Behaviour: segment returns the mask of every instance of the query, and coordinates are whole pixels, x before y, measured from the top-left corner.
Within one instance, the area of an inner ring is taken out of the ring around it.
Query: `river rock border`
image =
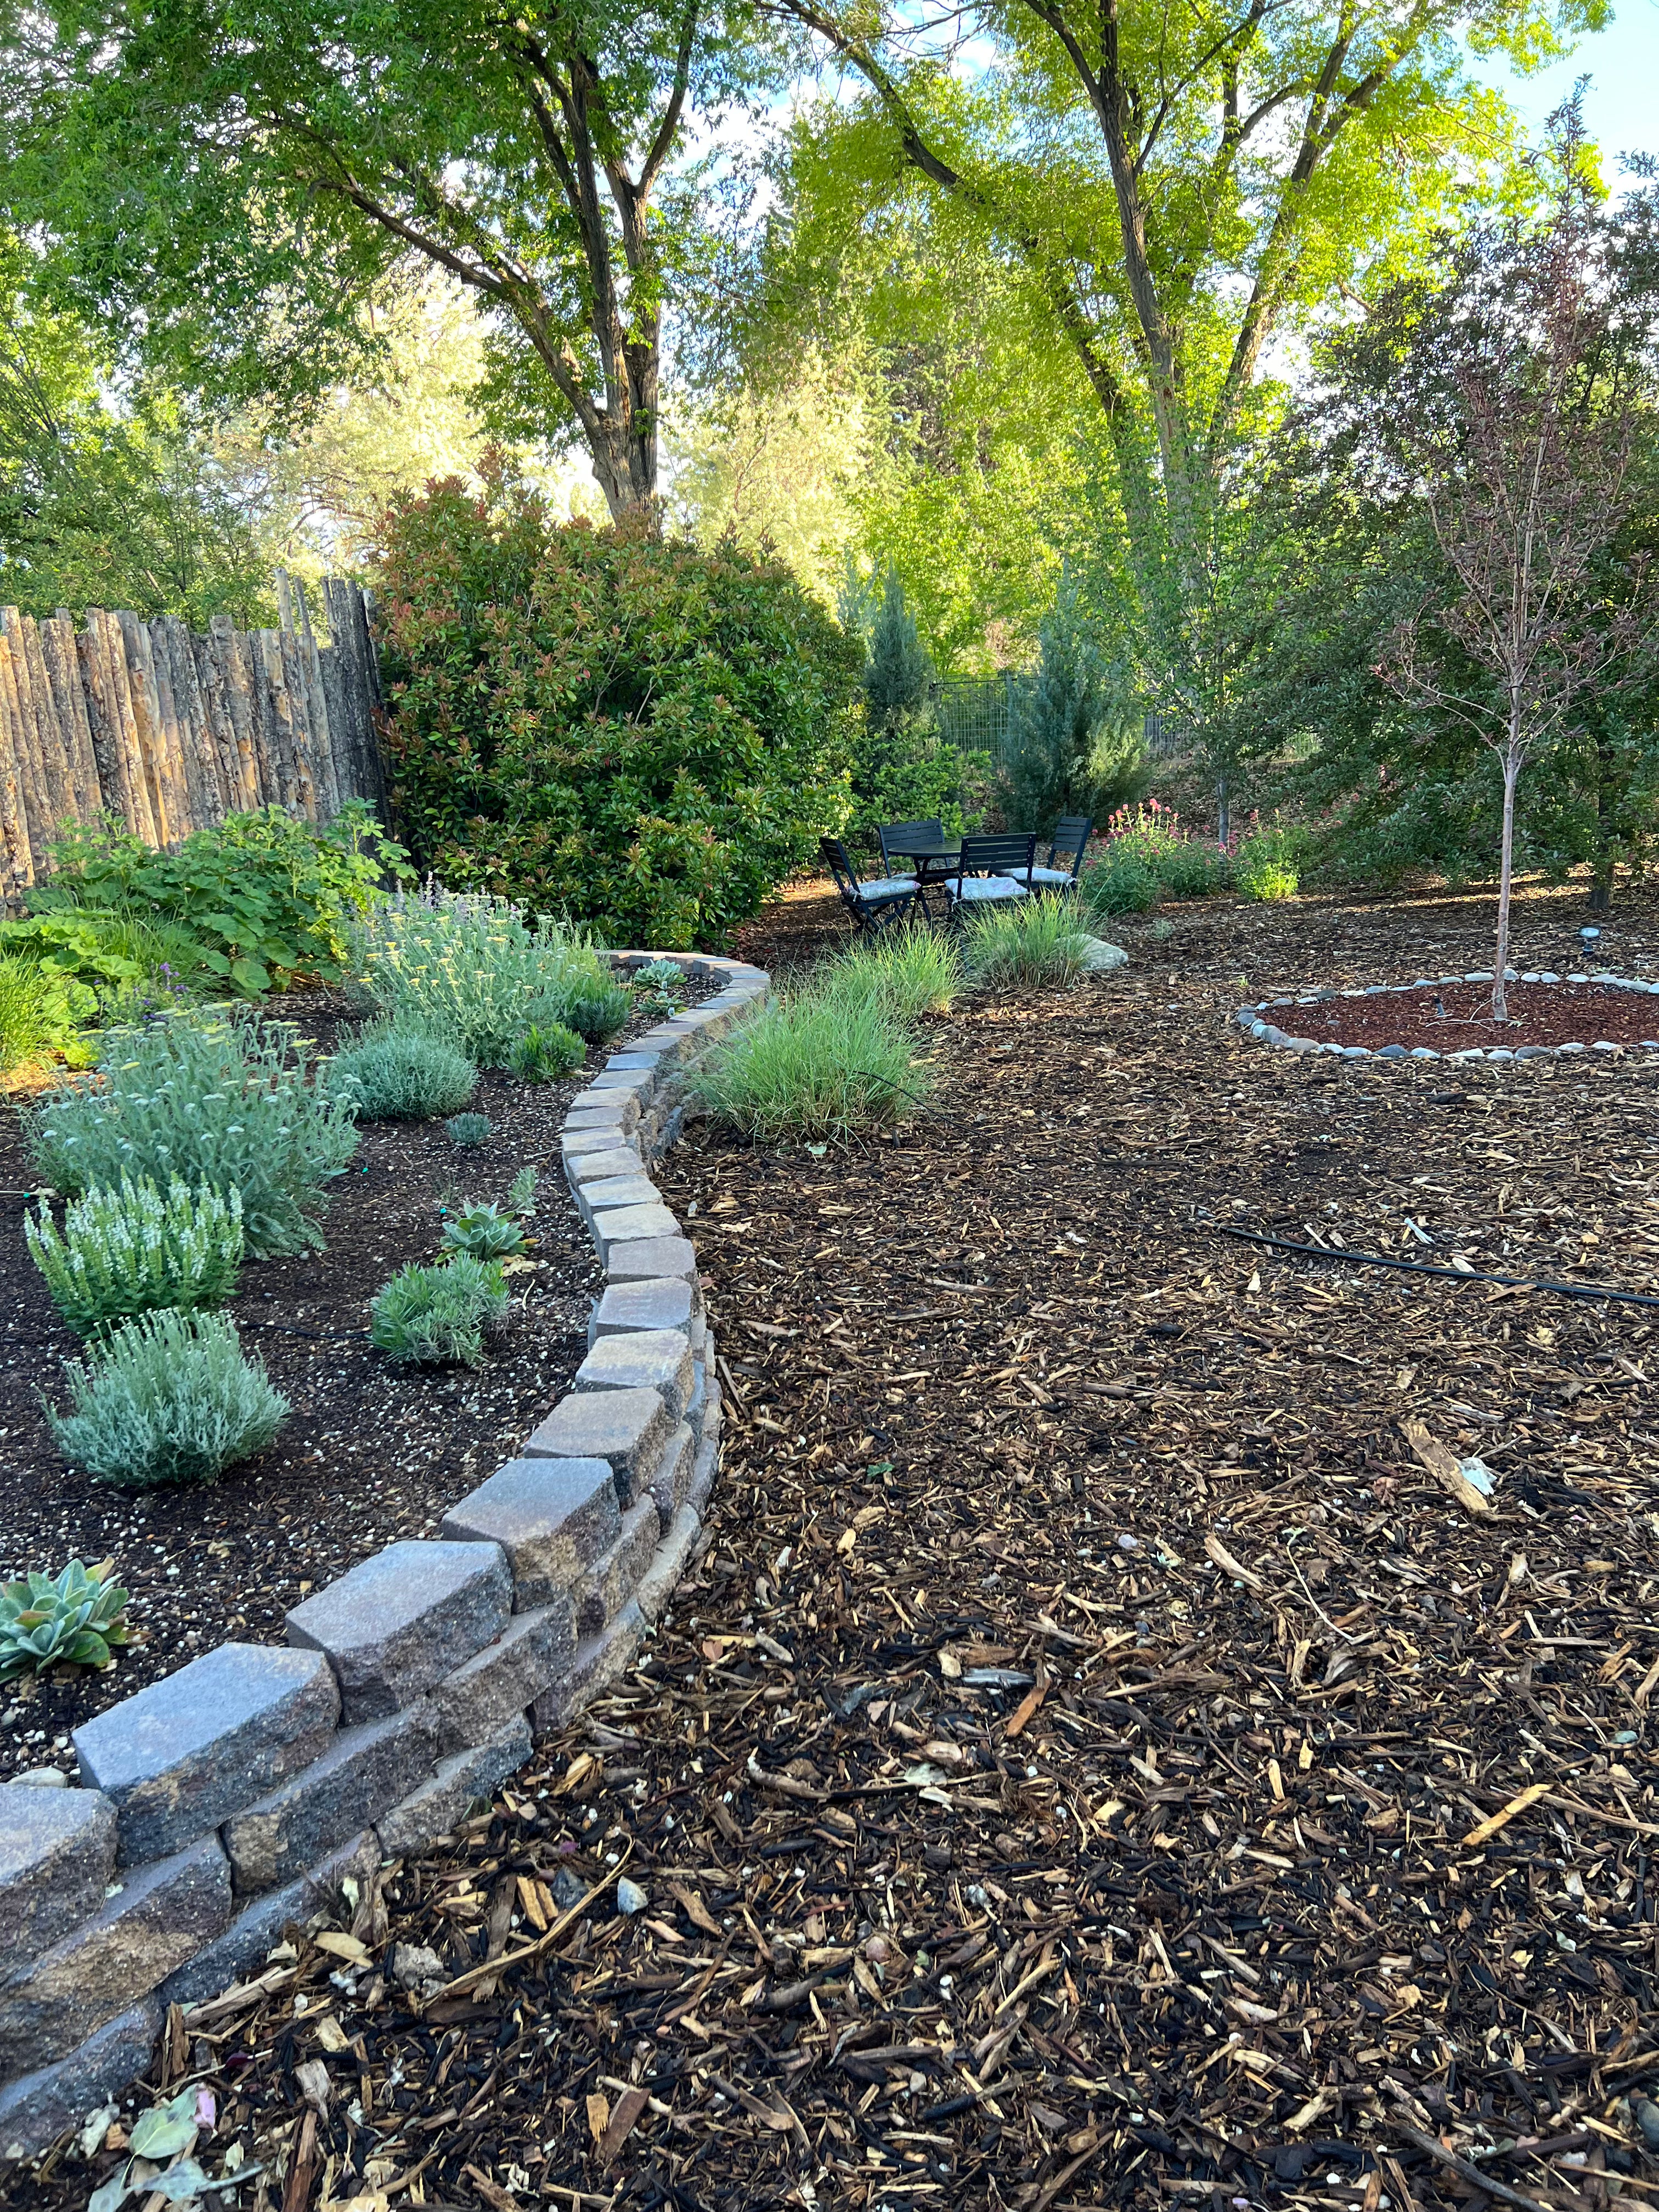
[[[1576,1056],[1589,1051],[1619,1054],[1632,1048],[1608,1040],[1503,1048],[1473,1047],[1443,1054],[1429,1048],[1389,1045],[1376,1049],[1313,1039],[1289,1031],[1269,1017],[1282,1010],[1321,1005],[1338,998],[1372,997],[1458,984],[1492,984],[1496,971],[1473,971],[1468,974],[1417,978],[1408,984],[1344,990],[1325,989],[1298,996],[1272,999],[1238,1007],[1232,1018],[1252,1039],[1294,1054],[1335,1056],[1355,1061],[1405,1062],[1509,1063]],[[1506,969],[1506,981],[1543,984],[1597,984],[1642,994],[1659,996],[1659,984],[1605,971],[1560,975],[1549,971],[1518,971]],[[1634,1050],[1659,1052],[1659,1036],[1640,1040]]]
[[[262,1966],[284,1930],[383,1861],[428,1850],[530,1758],[533,1742],[623,1672],[685,1570],[717,1473],[722,1401],[693,1248],[647,1173],[684,1126],[688,1065],[768,994],[764,970],[712,956],[629,951],[605,956],[622,971],[665,958],[720,989],[615,1053],[571,1104],[562,1133],[562,1165],[602,1262],[603,1285],[574,1384],[510,1461],[448,1511],[437,1540],[394,1541],[288,1613],[286,1646],[223,1644],[94,1717],[74,1733],[82,1786],[60,1789],[15,1781],[0,1787],[0,2160],[33,2156],[143,2070],[170,2004],[202,2004]]]

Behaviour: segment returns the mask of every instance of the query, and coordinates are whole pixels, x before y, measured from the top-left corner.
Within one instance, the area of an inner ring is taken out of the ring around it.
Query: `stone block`
[[[686,1501],[700,1516],[706,1512],[717,1475],[719,1464],[719,1438],[718,1424],[711,1429],[706,1420],[704,1433],[695,1459],[691,1479],[688,1486]]]
[[[341,1712],[338,1687],[325,1660],[313,1651],[234,1643],[220,1645],[84,1723],[72,1735],[82,1775],[117,1804],[120,1862],[131,1865],[165,1856],[200,1835],[319,1756],[332,1736]]]
[[[380,1850],[388,1859],[417,1856],[431,1848],[439,1838],[454,1832],[477,1801],[488,1801],[510,1775],[527,1762],[532,1752],[532,1740],[529,1723],[521,1712],[485,1742],[441,1761],[432,1778],[383,1818],[379,1829]]]
[[[349,1878],[362,1889],[378,1869],[380,1847],[374,1831],[357,1833],[279,1890],[270,1891],[243,1908],[226,1930],[168,1978],[157,1993],[163,2003],[189,2007],[205,2002],[260,1971],[290,1926],[302,1927],[333,1911],[343,1884]]]
[[[663,1537],[634,1595],[643,1618],[654,1625],[684,1574],[691,1551],[701,1532],[702,1523],[698,1511],[689,1502],[678,1507],[666,1535]]]
[[[565,1397],[526,1441],[526,1458],[604,1459],[611,1469],[619,1504],[625,1507],[639,1494],[641,1473],[653,1463],[672,1426],[668,1411],[658,1393],[647,1389],[581,1391]]]
[[[570,1104],[565,1125],[566,1130],[599,1127],[610,1121],[625,1133],[637,1126],[641,1101],[632,1090],[589,1088],[577,1094]]]
[[[657,1053],[649,1049],[631,1048],[628,1051],[612,1054],[607,1057],[603,1072],[607,1073],[615,1072],[635,1073],[654,1069],[659,1057]]]
[[[559,1727],[600,1691],[621,1678],[631,1662],[648,1626],[637,1604],[630,1601],[609,1627],[578,1644],[569,1672],[538,1699],[532,1714],[533,1730],[538,1737]]]
[[[573,1194],[580,1214],[591,1224],[595,1212],[638,1206],[651,1206],[662,1205],[661,1194],[641,1168],[637,1171],[573,1184]]]
[[[573,1127],[568,1120],[561,1134],[561,1153],[568,1175],[575,1163],[609,1150],[634,1151],[633,1139],[623,1138],[607,1120],[596,1127]]]
[[[40,2068],[0,2089],[0,2160],[13,2161],[37,2157],[61,2136],[106,2106],[148,2069],[164,2017],[163,2005],[155,1997],[148,1997],[108,2021],[60,2063]]]
[[[644,1176],[644,1159],[636,1146],[614,1144],[565,1157],[566,1175],[574,1190],[584,1190],[592,1184],[621,1177]]]
[[[222,1932],[232,1917],[230,1869],[216,1838],[209,1836],[184,1851],[129,1874],[123,1887],[94,1917],[0,1987],[0,2077],[15,2074],[39,2062],[57,2060],[137,1999],[145,1996],[195,1952]]]
[[[659,1277],[677,1277],[696,1285],[698,1274],[696,1255],[691,1243],[681,1234],[613,1241],[605,1258],[605,1273],[611,1284]]]
[[[448,1512],[442,1524],[442,1535],[454,1540],[495,1542],[504,1552],[514,1582],[515,1609],[528,1613],[571,1589],[585,1568],[613,1541],[620,1525],[620,1511],[611,1466],[601,1457],[520,1457],[507,1463]]]
[[[438,1751],[446,1757],[485,1742],[526,1710],[572,1662],[576,1638],[572,1598],[562,1594],[545,1607],[514,1615],[503,1636],[434,1687],[430,1700],[436,1722]]]
[[[286,1617],[289,1643],[325,1651],[340,1682],[343,1717],[349,1723],[380,1718],[410,1704],[501,1632],[512,1607],[513,1584],[505,1554],[493,1543],[404,1540],[392,1543],[291,1611]]]
[[[665,1328],[604,1335],[596,1341],[576,1371],[573,1385],[577,1391],[655,1389],[676,1420],[682,1416],[696,1381],[688,1334],[680,1329]]]
[[[708,1361],[706,1358],[693,1356],[693,1388],[684,1411],[686,1423],[692,1431],[694,1440],[700,1438],[706,1409],[707,1397]]]
[[[667,1531],[678,1506],[688,1496],[694,1466],[696,1443],[690,1425],[681,1423],[665,1441],[658,1455],[640,1478],[641,1494],[649,1496],[658,1510],[659,1532]]]
[[[349,1726],[341,1730],[322,1758],[222,1826],[221,1833],[238,1897],[252,1896],[291,1881],[347,1838],[359,1834],[428,1775],[436,1754],[436,1726],[434,1709],[423,1700],[385,1719]]]
[[[117,1844],[116,1809],[111,1800],[95,1790],[41,1787],[13,1783],[0,1788],[0,1960],[14,1970],[61,1940],[100,1910],[115,1865]]]
[[[622,1613],[650,1567],[660,1540],[660,1517],[652,1498],[642,1497],[623,1514],[619,1538],[585,1575],[575,1593],[577,1632],[585,1640],[600,1633]],[[574,1638],[566,1656],[564,1671],[568,1673],[574,1655]]]
[[[629,1070],[600,1069],[591,1077],[587,1092],[602,1095],[631,1095],[641,1100],[650,1092],[654,1081],[654,1061],[650,1067]]]
[[[680,1226],[675,1216],[659,1199],[595,1211],[588,1222],[603,1264],[608,1267],[611,1253],[617,1245],[646,1238],[672,1237],[680,1234]]]
[[[694,1322],[701,1323],[696,1286],[682,1278],[658,1277],[611,1285],[605,1291],[589,1323],[589,1349],[602,1337],[639,1331],[684,1330],[692,1334]]]

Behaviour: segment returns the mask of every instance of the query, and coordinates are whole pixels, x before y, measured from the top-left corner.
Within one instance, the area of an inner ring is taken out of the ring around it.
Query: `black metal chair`
[[[1035,833],[963,837],[955,874],[942,881],[953,917],[959,921],[966,911],[1025,897],[1030,895],[1036,838]]]
[[[1060,817],[1056,826],[1045,865],[1033,865],[1030,878],[1033,890],[1053,891],[1062,895],[1075,891],[1083,857],[1094,826],[1091,817]]]
[[[943,842],[945,835],[941,819],[933,818],[891,823],[880,827],[878,831],[884,873],[890,878],[911,872],[901,864],[908,856],[907,840],[918,839],[935,844]]]
[[[861,884],[849,854],[841,840],[826,836],[820,840],[820,855],[835,880],[839,895],[860,932],[872,938],[883,928],[926,908],[921,906],[918,884],[914,876],[895,877]]]

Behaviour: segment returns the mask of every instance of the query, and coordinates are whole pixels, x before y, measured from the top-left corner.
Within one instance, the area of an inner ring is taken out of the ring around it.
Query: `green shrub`
[[[75,1333],[88,1338],[149,1310],[220,1305],[234,1295],[244,1252],[241,1197],[234,1187],[224,1194],[204,1184],[194,1190],[174,1176],[164,1199],[153,1182],[123,1175],[117,1188],[92,1188],[68,1206],[60,1236],[43,1200],[38,1220],[25,1216],[25,1239],[60,1314]]]
[[[586,1053],[580,1037],[556,1024],[545,1026],[532,1023],[518,1036],[507,1056],[507,1070],[521,1080],[535,1085],[562,1079],[583,1065]]]
[[[78,1024],[96,1012],[96,1003],[89,992],[29,955],[0,951],[0,1077],[75,1047]]]
[[[964,930],[964,960],[969,971],[976,981],[991,987],[1054,987],[1069,983],[1079,972],[1088,948],[1088,939],[1068,899],[1030,897],[970,915]]]
[[[827,963],[815,980],[817,989],[854,1000],[874,1000],[901,1024],[908,1024],[923,1013],[946,1011],[963,983],[959,949],[951,939],[919,922],[886,930],[873,941],[856,940]]]
[[[103,1009],[106,1018],[142,1018],[155,1009],[209,994],[218,981],[204,962],[201,942],[179,925],[118,913],[71,908],[0,923],[0,951],[38,960],[41,968],[88,992],[88,1005]]]
[[[1234,878],[1240,895],[1252,901],[1278,902],[1297,896],[1306,836],[1298,828],[1274,826],[1255,832],[1241,842],[1234,866]]]
[[[795,997],[771,1000],[691,1072],[690,1088],[716,1117],[745,1134],[768,1140],[785,1135],[843,1139],[859,1130],[892,1125],[925,1099],[932,1084],[927,1073],[911,1065],[911,1038],[900,1023],[875,998],[859,1000],[811,988]]]
[[[354,989],[382,1015],[442,1037],[483,1067],[504,1067],[533,1007],[609,988],[610,974],[582,938],[549,922],[537,923],[513,902],[487,895],[459,895],[428,883],[419,893],[398,893],[376,903],[353,924],[351,962]]]
[[[70,926],[60,947],[119,981],[107,964],[125,932],[153,932],[173,948],[162,955],[181,981],[198,969],[215,979],[215,988],[257,998],[301,969],[337,977],[345,949],[345,922],[368,905],[385,876],[407,874],[406,854],[385,835],[363,802],[353,800],[326,826],[300,821],[277,805],[229,816],[221,826],[194,831],[173,852],[158,851],[107,823],[71,828],[52,848],[52,873],[26,895],[31,915]],[[137,981],[161,965],[134,945],[131,956],[144,962]]]
[[[508,1292],[500,1262],[459,1253],[446,1264],[406,1265],[383,1286],[373,1303],[370,1332],[372,1342],[397,1359],[406,1364],[481,1365],[487,1338],[498,1331],[507,1312]]]
[[[130,1593],[112,1581],[112,1559],[88,1569],[74,1559],[55,1577],[38,1570],[29,1571],[22,1579],[0,1584],[0,1685],[61,1662],[102,1668],[110,1663],[112,1648],[125,1645],[130,1638],[125,1613]]]
[[[757,562],[730,543],[707,549],[632,526],[558,526],[539,496],[491,471],[482,499],[453,479],[395,506],[387,526],[379,582],[398,817],[422,864],[456,886],[488,887],[617,932],[622,942],[672,947],[720,942],[842,823],[860,649],[780,563]]]
[[[599,989],[587,990],[568,997],[557,1006],[553,1020],[591,1045],[604,1046],[625,1026],[634,1010],[630,993],[613,982]],[[543,1009],[532,1009],[532,1021],[540,1024],[544,1019]]]
[[[1101,858],[1086,865],[1081,872],[1078,896],[1085,909],[1091,915],[1101,918],[1149,910],[1158,902],[1160,884],[1152,866],[1129,847],[1115,842],[1108,845]]]
[[[488,1116],[478,1113],[462,1113],[449,1118],[445,1124],[447,1133],[458,1147],[464,1149],[478,1148],[486,1143],[491,1133],[492,1126]]]
[[[1183,829],[1178,812],[1153,799],[1141,805],[1120,807],[1111,817],[1108,827],[1107,858],[1118,855],[1139,860],[1150,870],[1162,895],[1179,899],[1208,896],[1224,886],[1228,872],[1228,861],[1221,848]]]
[[[453,1114],[467,1104],[477,1087],[478,1072],[474,1063],[448,1042],[395,1019],[365,1025],[329,1064],[328,1087],[356,1100],[359,1119],[421,1121]]]
[[[85,1468],[94,1479],[125,1489],[212,1480],[227,1467],[266,1447],[289,1410],[288,1401],[271,1386],[262,1364],[243,1356],[234,1323],[223,1314],[181,1314],[166,1309],[131,1321],[82,1361],[65,1362],[72,1411],[45,1410],[56,1443],[67,1461]]]
[[[306,1079],[313,1056],[289,1024],[259,1021],[249,1015],[172,1013],[143,1028],[106,1031],[96,1077],[60,1085],[30,1118],[32,1158],[44,1179],[65,1195],[118,1185],[124,1174],[163,1185],[174,1178],[240,1198],[246,1251],[256,1258],[322,1246],[318,1218],[325,1208],[325,1183],[342,1172],[358,1145],[353,1103]]]

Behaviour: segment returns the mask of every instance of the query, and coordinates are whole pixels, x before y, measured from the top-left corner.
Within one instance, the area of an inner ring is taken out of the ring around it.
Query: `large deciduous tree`
[[[367,340],[362,302],[402,266],[434,264],[471,289],[491,328],[495,397],[513,428],[581,441],[614,515],[654,507],[664,311],[690,218],[672,167],[692,117],[707,125],[763,80],[775,52],[744,0],[545,0],[524,9],[465,0],[2,0],[0,119],[10,209],[53,244],[51,267],[82,313],[136,333],[149,362],[185,386],[304,397],[337,376]]]
[[[1238,532],[1232,468],[1255,422],[1269,349],[1364,278],[1504,134],[1501,104],[1469,88],[1460,68],[1462,40],[1532,61],[1605,12],[1595,0],[973,0],[936,21],[902,0],[779,0],[864,82],[867,95],[842,138],[878,192],[896,167],[926,180],[941,207],[1023,271],[1056,338],[1071,349],[1115,450],[1146,672],[1165,704],[1224,768],[1231,715],[1226,572]]]

